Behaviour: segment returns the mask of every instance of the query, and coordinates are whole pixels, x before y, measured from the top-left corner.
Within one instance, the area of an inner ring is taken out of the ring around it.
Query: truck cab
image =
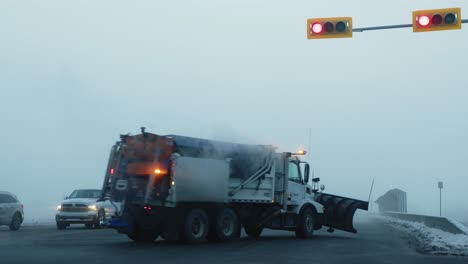
[[[308,185],[309,179],[309,164],[305,162],[301,162],[299,158],[289,159],[288,166],[288,178],[288,204],[291,206],[298,205],[302,204],[305,199],[314,200],[314,196],[311,191],[312,186]]]

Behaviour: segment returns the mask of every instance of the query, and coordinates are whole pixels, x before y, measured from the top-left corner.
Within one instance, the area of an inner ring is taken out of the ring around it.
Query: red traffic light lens
[[[313,23],[311,26],[312,33],[316,34],[320,34],[323,30],[323,26],[319,23]]]
[[[427,15],[423,15],[423,16],[418,17],[418,24],[423,27],[425,27],[429,25],[430,23],[430,19]]]

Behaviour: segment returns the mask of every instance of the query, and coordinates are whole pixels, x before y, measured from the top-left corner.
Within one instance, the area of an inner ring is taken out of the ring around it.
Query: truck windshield
[[[67,198],[71,199],[76,198],[93,198],[98,199],[100,196],[101,191],[99,190],[76,190],[72,192],[72,194]]]
[[[297,164],[293,162],[289,162],[288,173],[288,178],[291,182],[292,181],[300,183],[302,182],[301,177],[299,172],[299,168]]]

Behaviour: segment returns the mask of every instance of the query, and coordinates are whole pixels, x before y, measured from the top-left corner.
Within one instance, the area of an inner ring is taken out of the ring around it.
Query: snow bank
[[[421,251],[428,254],[459,255],[468,256],[468,235],[462,234],[453,234],[429,227],[421,223],[414,222],[388,217],[380,217],[382,218],[393,226],[409,235],[418,242]],[[462,224],[453,220],[449,220],[455,225],[464,231],[468,231],[468,228]]]
[[[455,220],[448,218],[446,219],[450,222],[465,233],[466,234],[468,235],[468,226],[465,225]]]

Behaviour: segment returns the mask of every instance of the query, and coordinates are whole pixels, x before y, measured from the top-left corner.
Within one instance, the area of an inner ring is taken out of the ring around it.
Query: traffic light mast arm
[[[390,29],[401,28],[412,27],[412,24],[403,24],[399,25],[395,25],[381,26],[371,27],[357,28],[353,28],[353,32],[361,32],[373,30],[379,30]]]
[[[393,29],[400,28],[413,27],[413,25],[411,24],[402,24],[398,25],[393,25],[383,26],[371,27],[357,28],[353,28],[352,32],[361,32],[375,30]],[[468,23],[468,19],[463,19],[462,18],[461,23]]]

